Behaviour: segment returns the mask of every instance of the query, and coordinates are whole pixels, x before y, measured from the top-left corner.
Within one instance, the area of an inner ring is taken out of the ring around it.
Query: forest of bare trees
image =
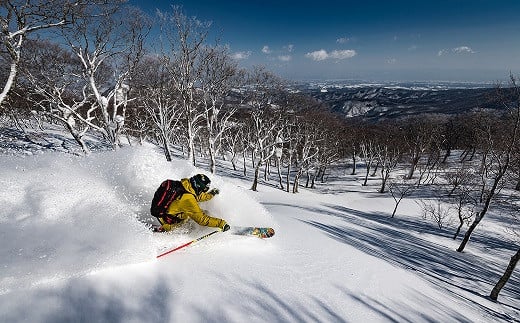
[[[391,216],[396,216],[401,200],[422,190],[431,193],[420,202],[425,216],[442,228],[448,216],[457,219],[458,225],[453,239],[463,236],[457,252],[462,252],[470,241],[471,236],[492,209],[500,207],[500,216],[509,219],[511,236],[519,242],[518,217],[520,190],[520,87],[512,74],[509,83],[496,88],[494,99],[504,107],[500,113],[480,110],[478,106],[473,111],[454,116],[427,116],[370,123],[359,120],[346,120],[330,112],[324,104],[291,89],[287,82],[261,66],[247,70],[240,68],[232,58],[227,47],[210,38],[211,25],[183,12],[181,7],[173,6],[170,12],[159,12],[157,17],[148,17],[138,9],[127,6],[124,1],[72,0],[1,0],[0,5],[1,38],[0,49],[0,111],[2,122],[23,128],[23,119],[35,118],[40,125],[59,124],[72,136],[86,156],[91,150],[84,137],[91,132],[100,133],[110,149],[119,149],[124,137],[131,146],[150,141],[161,149],[168,161],[172,161],[173,149],[180,150],[191,163],[208,165],[209,171],[215,174],[219,158],[228,158],[235,169],[241,163],[243,176],[251,179],[251,190],[257,190],[259,183],[273,180],[281,191],[296,193],[300,187],[314,188],[317,181],[325,182],[327,172],[333,165],[351,169],[351,176],[362,172],[365,186],[370,178],[378,179],[377,193],[391,194],[396,203]],[[496,300],[520,258],[520,248],[511,258],[509,265],[489,297]]]

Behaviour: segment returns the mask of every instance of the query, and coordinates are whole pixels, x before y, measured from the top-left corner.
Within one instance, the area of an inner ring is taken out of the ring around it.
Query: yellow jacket
[[[198,202],[202,202],[210,200],[214,195],[206,192],[202,192],[197,196],[188,178],[185,178],[180,181],[187,192],[182,195],[180,199],[174,200],[167,209],[167,213],[182,220],[181,222],[173,224],[169,224],[159,219],[165,231],[169,231],[174,228],[185,222],[190,218],[200,225],[211,227],[218,227],[223,229],[226,224],[226,221],[222,219],[209,216],[199,207]]]

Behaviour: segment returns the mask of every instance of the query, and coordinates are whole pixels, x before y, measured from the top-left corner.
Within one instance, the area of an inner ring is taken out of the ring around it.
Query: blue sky
[[[171,11],[171,4],[182,5],[184,13],[212,23],[211,31],[220,34],[221,43],[226,44],[242,66],[264,65],[286,79],[354,79],[376,81],[418,81],[433,80],[491,82],[506,79],[511,71],[516,76],[520,71],[520,0],[371,1],[256,1],[248,0],[234,1],[216,0],[166,1],[130,0],[131,4],[137,5],[152,15],[156,10]]]

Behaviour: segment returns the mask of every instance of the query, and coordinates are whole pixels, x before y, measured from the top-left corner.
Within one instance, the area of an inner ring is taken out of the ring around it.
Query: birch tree
[[[94,122],[95,117],[94,108],[91,104],[91,93],[85,80],[81,76],[81,69],[77,57],[72,53],[55,44],[45,41],[29,41],[26,46],[28,50],[24,55],[24,63],[20,66],[23,77],[30,85],[31,91],[26,95],[33,104],[43,113],[47,116],[62,123],[80,146],[85,154],[91,153],[83,138],[90,128],[100,129]]]
[[[159,18],[161,22],[161,35],[166,38],[159,40],[163,42],[163,55],[170,57],[169,72],[172,81],[172,91],[178,93],[183,111],[184,125],[186,132],[186,144],[188,151],[188,158],[195,166],[195,138],[202,127],[200,123],[203,121],[204,113],[199,107],[197,97],[197,87],[200,83],[203,63],[206,59],[204,50],[210,29],[211,23],[202,21],[193,16],[187,16],[182,10],[181,6],[172,6],[172,12],[168,13],[159,12]]]
[[[362,186],[366,186],[368,182],[368,177],[373,164],[377,157],[377,152],[376,148],[377,144],[375,139],[372,135],[368,130],[364,130],[362,134],[359,144],[360,150],[360,157],[364,160],[365,164],[366,171],[364,179]]]
[[[171,162],[172,158],[171,146],[172,140],[179,132],[178,128],[181,121],[182,109],[179,95],[172,90],[172,82],[168,68],[168,62],[164,62],[169,58],[152,56],[146,56],[136,70],[133,77],[136,94],[138,98],[136,104],[138,107],[143,108],[151,119],[153,125],[158,134],[159,144],[162,145],[166,160]]]
[[[299,181],[304,171],[310,167],[312,159],[316,157],[319,151],[317,143],[319,141],[316,137],[316,126],[312,124],[312,122],[301,121],[296,123],[297,126],[296,131],[296,137],[297,139],[295,153],[296,170],[293,181],[293,186],[292,193],[298,193]]]
[[[230,119],[236,111],[237,107],[226,103],[226,96],[236,87],[240,84],[240,73],[236,62],[232,60],[228,52],[227,48],[216,46],[204,48],[205,53],[202,55],[206,58],[202,63],[202,69],[200,87],[202,97],[201,101],[206,125],[208,151],[210,159],[210,169],[211,173],[215,173],[216,163],[216,157],[220,152],[222,145],[222,140],[225,133],[231,126]]]
[[[388,124],[381,127],[378,135],[379,139],[376,147],[377,153],[376,153],[380,166],[381,186],[379,192],[384,194],[386,191],[386,185],[392,172],[401,160],[402,154],[400,150],[400,146],[402,139],[399,128],[392,124]]]
[[[103,134],[113,148],[117,148],[119,144],[119,137],[123,128],[127,104],[129,100],[129,78],[143,54],[143,44],[150,25],[145,16],[136,8],[121,6],[121,2],[115,2],[109,5],[99,6],[89,8],[88,15],[74,22],[71,29],[64,30],[64,36],[72,50],[78,58],[83,70],[83,76],[88,83],[94,98],[94,102],[100,113],[99,121]]]
[[[112,1],[90,0],[2,0],[0,3],[0,51],[2,59],[9,68],[7,78],[2,80],[3,84],[0,94],[0,106],[3,104],[7,96],[14,85],[19,71],[19,66],[27,39],[31,35],[46,30],[58,29],[71,24],[79,17],[84,16],[84,11],[87,7]]]
[[[251,72],[247,83],[250,87],[248,91],[248,103],[250,110],[249,116],[250,120],[252,138],[250,143],[254,156],[254,176],[251,190],[255,191],[257,190],[260,167],[276,153],[276,140],[279,136],[280,128],[280,108],[274,105],[275,98],[280,89],[281,81],[273,74],[261,67],[255,67],[253,71]]]

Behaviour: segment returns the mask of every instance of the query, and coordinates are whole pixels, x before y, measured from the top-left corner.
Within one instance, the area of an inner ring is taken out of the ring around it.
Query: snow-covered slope
[[[485,298],[507,264],[508,249],[484,252],[487,242],[477,236],[464,254],[455,253],[456,243],[421,218],[416,203],[406,199],[400,207],[396,219],[388,219],[394,204],[392,199],[360,186],[356,179],[343,174],[341,170],[327,183],[312,191],[303,189],[299,195],[284,193],[270,185],[261,185],[259,193],[248,190],[250,183],[228,168],[221,168],[217,175],[211,175],[213,187],[218,187],[222,194],[202,205],[213,215],[224,218],[232,225],[257,225],[274,227],[277,235],[266,240],[220,233],[160,259],[154,258],[163,248],[174,247],[212,231],[192,223],[169,234],[153,234],[147,228],[149,202],[157,185],[165,178],[179,178],[206,171],[191,166],[182,158],[168,164],[162,155],[151,146],[123,148],[115,152],[99,152],[87,157],[76,157],[56,152],[22,156],[0,156],[0,322],[363,322],[407,321],[412,322],[510,322],[520,318],[518,282],[520,274],[515,273],[501,295],[499,304]]]

